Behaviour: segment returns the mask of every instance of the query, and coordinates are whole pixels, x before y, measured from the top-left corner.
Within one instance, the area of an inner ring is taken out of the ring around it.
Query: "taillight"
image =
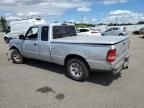
[[[124,27],[123,30],[125,33],[127,31],[126,27]]]
[[[93,34],[98,32],[91,32]]]
[[[113,50],[109,50],[107,54],[107,62],[114,62],[116,58],[116,49],[111,49]]]

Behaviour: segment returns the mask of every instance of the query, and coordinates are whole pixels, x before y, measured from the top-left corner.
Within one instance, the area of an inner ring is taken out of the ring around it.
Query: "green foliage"
[[[83,28],[94,27],[94,25],[90,24],[86,24],[78,23],[80,24],[75,24],[76,28]]]
[[[6,32],[8,25],[7,21],[5,17],[0,17],[0,21],[1,29],[2,32]]]
[[[140,21],[136,24],[144,24],[144,21]]]
[[[121,24],[111,23],[107,25],[110,26],[122,26],[131,25],[135,25],[131,23],[123,23]]]

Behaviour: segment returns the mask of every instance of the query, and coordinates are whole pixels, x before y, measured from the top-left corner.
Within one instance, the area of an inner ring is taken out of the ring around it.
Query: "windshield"
[[[69,26],[66,25],[62,26],[54,26],[53,29],[53,37],[54,39],[66,37],[76,36],[76,34],[77,36],[76,31],[74,26]]]

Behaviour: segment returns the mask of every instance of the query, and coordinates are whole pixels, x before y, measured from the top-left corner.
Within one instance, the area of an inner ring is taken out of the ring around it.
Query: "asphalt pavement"
[[[131,44],[130,49],[131,56],[130,61],[129,68],[122,71],[120,77],[114,77],[109,73],[93,72],[88,80],[84,82],[77,82],[72,80],[65,76],[65,71],[64,67],[54,64],[33,60],[29,60],[24,64],[13,64],[12,61],[8,61],[6,54],[8,50],[8,45],[4,43],[2,33],[0,36],[0,108],[144,108],[144,39],[137,38],[139,37],[130,35]]]

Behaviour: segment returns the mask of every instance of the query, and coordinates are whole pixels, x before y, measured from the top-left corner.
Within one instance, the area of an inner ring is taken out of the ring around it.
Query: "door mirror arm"
[[[23,35],[19,35],[19,39],[21,40],[25,40],[25,36]]]

